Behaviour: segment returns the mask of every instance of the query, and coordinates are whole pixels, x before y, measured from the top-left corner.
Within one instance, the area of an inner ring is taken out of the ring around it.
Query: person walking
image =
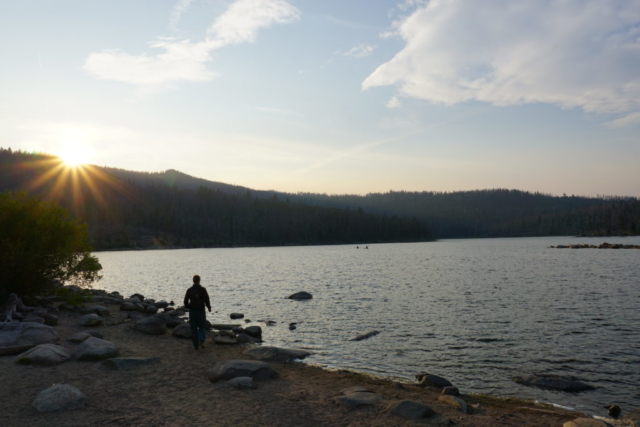
[[[199,275],[193,276],[193,284],[186,292],[183,305],[189,309],[189,321],[191,329],[193,346],[197,350],[204,347],[206,324],[206,314],[204,310],[206,306],[211,313],[211,308],[209,296],[207,290],[199,284],[201,279]]]

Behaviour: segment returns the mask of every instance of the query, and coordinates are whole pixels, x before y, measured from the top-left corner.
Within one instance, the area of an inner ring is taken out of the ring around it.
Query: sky
[[[264,190],[349,194],[395,191],[447,191],[506,188],[555,194],[640,196],[640,0],[108,0],[4,0],[0,2],[0,147],[74,157],[91,164],[155,173],[172,168],[200,178]]]

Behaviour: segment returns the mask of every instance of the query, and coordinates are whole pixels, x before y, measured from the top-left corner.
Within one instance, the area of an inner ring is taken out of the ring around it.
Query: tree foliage
[[[99,279],[98,273],[101,268],[97,258],[91,255],[86,226],[71,218],[67,211],[58,205],[23,193],[0,192],[0,279],[0,300],[13,292],[26,295],[44,291],[56,281],[86,286]]]

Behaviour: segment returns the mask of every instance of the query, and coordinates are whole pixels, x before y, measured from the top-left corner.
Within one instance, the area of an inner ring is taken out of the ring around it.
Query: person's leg
[[[201,312],[201,316],[199,316],[198,333],[198,338],[200,343],[204,343],[206,336],[206,313],[204,310]]]
[[[189,314],[189,320],[191,332],[192,342],[195,349],[199,349],[198,328],[198,317],[196,311],[190,309]]]

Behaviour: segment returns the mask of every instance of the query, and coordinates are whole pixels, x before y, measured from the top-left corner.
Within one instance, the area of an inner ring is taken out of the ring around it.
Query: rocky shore
[[[598,245],[580,244],[563,245],[551,246],[548,248],[565,249],[640,249],[640,245],[632,245],[614,244],[605,242]]]
[[[311,354],[303,350],[276,348],[262,342],[262,328],[239,313],[229,313],[231,323],[212,324],[206,348],[195,351],[191,345],[189,324],[185,323],[187,310],[170,302],[158,301],[136,294],[126,298],[118,294],[94,290],[90,302],[74,306],[51,298],[43,298],[27,303],[31,306],[18,322],[0,323],[0,426],[184,426],[402,426],[407,425],[496,427],[501,426],[640,426],[640,414],[624,414],[621,420],[598,420],[575,412],[515,399],[503,399],[464,393],[464,388],[430,372],[416,373],[416,382],[399,382],[341,370],[333,371],[295,362]]]

